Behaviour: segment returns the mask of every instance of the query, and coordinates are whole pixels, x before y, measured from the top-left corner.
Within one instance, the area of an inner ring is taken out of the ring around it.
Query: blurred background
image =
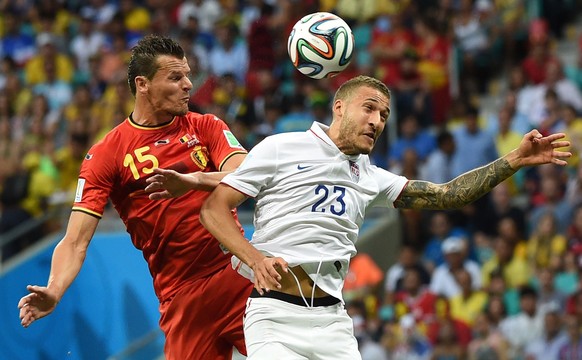
[[[329,124],[332,94],[343,81],[361,73],[382,79],[392,90],[392,115],[383,137],[371,156],[376,165],[407,177],[443,183],[470,169],[485,164],[516,147],[524,134],[534,127],[543,133],[566,132],[574,156],[566,167],[545,166],[523,169],[478,202],[456,211],[372,210],[360,233],[359,254],[352,260],[344,294],[364,360],[405,359],[581,359],[582,289],[579,277],[582,266],[582,164],[578,158],[582,143],[582,6],[579,0],[143,0],[0,0],[0,360],[96,359],[162,359],[163,337],[158,328],[157,303],[144,259],[130,241],[114,210],[108,209],[91,244],[83,270],[54,313],[27,329],[20,328],[16,306],[28,283],[46,284],[52,250],[62,235],[74,196],[79,168],[88,148],[129,115],[134,106],[125,75],[131,47],[149,32],[172,36],[185,48],[192,72],[191,111],[213,113],[225,120],[247,150],[272,133],[307,130],[314,120]],[[292,25],[305,14],[330,10],[348,21],[356,38],[356,52],[349,68],[334,78],[314,81],[296,72],[287,56],[287,38]],[[240,214],[248,237],[252,236],[252,201],[241,205]]]

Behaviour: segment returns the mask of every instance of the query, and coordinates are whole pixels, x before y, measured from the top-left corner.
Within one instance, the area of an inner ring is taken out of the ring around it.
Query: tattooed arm
[[[566,136],[560,133],[543,137],[536,129],[524,136],[519,147],[501,158],[489,164],[463,174],[445,184],[436,184],[424,181],[411,180],[406,187],[394,205],[399,208],[430,209],[445,209],[458,208],[473,202],[483,196],[498,184],[511,176],[522,167],[551,163],[562,166],[568,164],[563,159],[572,156],[569,152],[560,151],[555,149],[568,146],[570,142],[564,141],[556,141]]]

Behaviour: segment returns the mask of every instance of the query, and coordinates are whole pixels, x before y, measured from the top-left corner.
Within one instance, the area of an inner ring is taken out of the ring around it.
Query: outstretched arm
[[[522,167],[551,163],[562,166],[567,164],[564,159],[570,157],[572,153],[556,150],[569,145],[569,141],[559,141],[566,136],[561,133],[550,135],[544,138],[537,130],[533,130],[524,136],[518,148],[489,164],[463,174],[445,184],[435,184],[430,182],[413,180],[409,182],[399,198],[394,204],[399,208],[424,209],[444,209],[459,208],[473,202],[483,196],[498,184],[511,176]]]
[[[155,200],[167,199],[181,196],[191,190],[212,191],[219,184],[223,177],[237,168],[247,155],[245,154],[235,154],[228,159],[222,166],[219,172],[195,172],[187,174],[182,174],[170,169],[163,169],[157,168],[153,169],[155,175],[145,180],[149,184],[145,189],[146,192],[150,193],[149,198]]]
[[[18,307],[20,310],[20,317],[22,326],[27,327],[33,322],[51,313],[78,274],[84,261],[88,246],[97,226],[99,219],[85,213],[77,211],[73,211],[70,217],[65,235],[55,248],[53,254],[50,273],[47,286],[28,285],[27,289],[30,293],[19,300]]]

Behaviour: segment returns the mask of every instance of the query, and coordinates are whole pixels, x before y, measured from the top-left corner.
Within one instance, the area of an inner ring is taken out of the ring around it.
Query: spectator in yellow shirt
[[[488,296],[486,292],[479,290],[474,290],[472,284],[472,280],[471,276],[467,270],[461,268],[456,271],[454,275],[456,281],[461,289],[461,293],[449,299],[450,303],[450,310],[452,318],[463,322],[469,326],[473,326],[474,322],[478,315],[482,313],[488,301]]]
[[[559,266],[561,255],[565,252],[567,243],[566,238],[563,234],[558,233],[557,228],[557,223],[555,215],[551,212],[546,212],[536,224],[536,227],[527,244],[527,255],[528,261],[532,269],[535,270],[549,266],[555,269]]]
[[[50,33],[41,33],[37,35],[36,41],[39,53],[28,61],[24,68],[25,82],[28,85],[36,85],[47,81],[47,75],[45,71],[45,60],[50,59],[54,60],[56,75],[56,79],[65,82],[70,83],[73,77],[74,67],[72,62],[67,55],[61,53],[57,50],[54,36]]]
[[[515,245],[503,238],[497,238],[495,241],[495,255],[482,266],[483,285],[487,286],[489,283],[491,275],[496,270],[501,271],[507,285],[511,288],[517,288],[528,283],[530,279],[530,272],[529,267],[525,259],[514,255],[514,249]]]

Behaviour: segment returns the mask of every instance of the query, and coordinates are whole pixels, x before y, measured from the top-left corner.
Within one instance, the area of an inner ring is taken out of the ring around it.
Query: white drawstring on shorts
[[[320,260],[315,277],[311,296],[311,303],[309,303],[303,293],[301,288],[300,283],[297,277],[289,267],[288,269],[290,273],[291,273],[295,280],[302,298],[308,308],[313,308],[314,299],[315,291],[317,283],[318,276],[322,265],[323,260]]]

